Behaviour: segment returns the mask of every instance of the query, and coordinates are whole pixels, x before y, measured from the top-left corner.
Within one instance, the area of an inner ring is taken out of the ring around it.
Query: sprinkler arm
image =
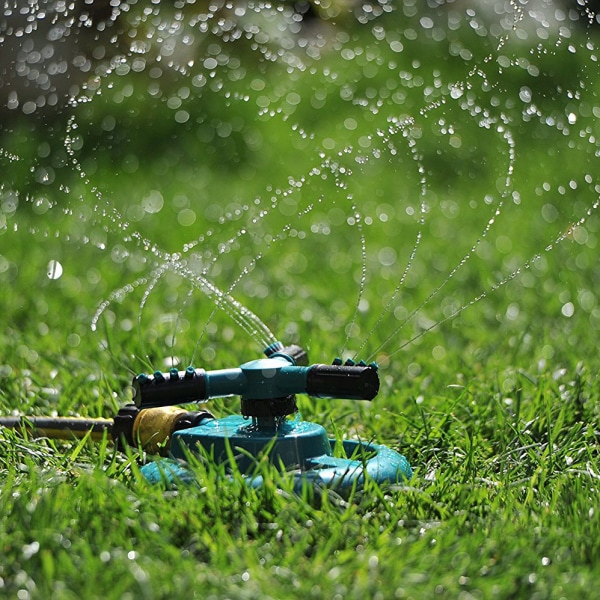
[[[309,366],[298,366],[293,357],[283,352],[272,352],[269,357],[248,362],[237,368],[211,371],[189,367],[184,371],[173,369],[166,373],[158,371],[151,375],[141,374],[133,379],[134,402],[140,409],[205,401],[210,399],[237,395],[242,397],[242,401],[281,399],[299,393],[321,398],[339,398],[359,400],[373,400],[379,389],[379,379],[375,362],[368,365],[363,362],[358,364],[348,361],[344,364],[338,359],[332,365],[316,364]]]

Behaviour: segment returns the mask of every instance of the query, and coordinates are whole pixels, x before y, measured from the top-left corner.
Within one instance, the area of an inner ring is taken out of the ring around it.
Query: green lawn
[[[272,34],[231,43],[223,31],[192,46],[201,58],[184,73],[164,67],[163,77],[124,68],[137,58],[133,52],[114,72],[86,82],[90,102],[39,116],[4,118],[0,125],[0,414],[111,416],[127,402],[131,375],[178,361],[216,370],[260,357],[262,346],[181,272],[201,273],[256,314],[279,340],[303,344],[313,362],[329,362],[340,354],[379,361],[383,388],[372,404],[298,398],[303,419],[322,423],[332,435],[378,441],[406,454],[416,473],[405,485],[379,487],[371,481],[350,497],[293,493],[291,478],[266,468],[263,488],[251,490],[240,477],[222,478],[218,466],[197,464],[198,486],[171,491],[145,483],[139,476],[140,453],[120,454],[111,445],[26,439],[0,429],[0,595],[9,598],[260,598],[587,597],[600,581],[599,428],[597,336],[600,328],[597,197],[598,33],[573,23],[543,26],[526,14],[502,31],[493,25],[512,16],[473,14],[453,6],[420,13],[408,2],[364,24],[361,17],[341,20],[317,38],[320,51],[289,48],[298,28],[274,10],[262,9],[260,26]],[[136,28],[160,45],[159,21],[173,17],[164,7]],[[209,407],[219,416],[237,411],[237,400],[217,400]],[[208,57],[220,66],[202,84],[200,63]],[[190,25],[199,9],[189,7],[181,21]]]

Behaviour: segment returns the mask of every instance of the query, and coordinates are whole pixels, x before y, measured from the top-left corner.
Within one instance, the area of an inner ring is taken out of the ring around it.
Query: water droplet
[[[561,311],[562,315],[568,318],[572,317],[574,315],[575,309],[574,304],[571,302],[567,302],[562,306]]]
[[[453,99],[458,99],[463,95],[464,91],[461,87],[457,86],[453,86],[450,91],[450,94]]]
[[[62,276],[63,272],[63,267],[59,261],[52,259],[54,260],[50,260],[47,266],[47,277],[52,280],[57,280]]]
[[[527,103],[531,102],[532,98],[532,90],[528,87],[526,86],[522,86],[519,93],[519,98],[520,98],[522,102]]]

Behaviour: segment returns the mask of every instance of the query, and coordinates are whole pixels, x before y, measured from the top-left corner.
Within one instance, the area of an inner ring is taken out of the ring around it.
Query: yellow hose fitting
[[[187,411],[177,407],[171,406],[146,409],[140,411],[135,420],[133,427],[133,439],[138,440],[142,447],[148,452],[166,455],[169,449],[171,436],[180,418],[187,414]]]

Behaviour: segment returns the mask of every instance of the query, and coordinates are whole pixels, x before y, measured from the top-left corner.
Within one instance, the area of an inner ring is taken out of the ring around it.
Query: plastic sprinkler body
[[[384,446],[353,441],[343,442],[346,457],[335,457],[332,452],[337,440],[330,440],[321,425],[286,417],[297,412],[296,394],[302,393],[321,398],[342,398],[356,400],[373,400],[379,389],[379,379],[376,364],[334,361],[333,365],[307,364],[306,354],[297,346],[285,348],[277,342],[265,350],[266,358],[250,361],[236,368],[213,371],[191,368],[181,371],[139,376],[134,379],[135,403],[141,409],[196,402],[235,395],[241,397],[241,414],[218,419],[206,418],[197,426],[173,432],[170,447],[170,458],[184,461],[188,453],[201,450],[218,462],[229,462],[233,455],[237,469],[246,474],[251,485],[261,485],[262,479],[254,473],[258,458],[268,451],[270,461],[288,470],[294,470],[298,488],[307,480],[339,489],[351,487],[369,477],[379,482],[397,482],[410,478],[413,473],[405,457]],[[145,465],[141,471],[151,481],[189,478],[190,474],[176,462],[160,461]]]

